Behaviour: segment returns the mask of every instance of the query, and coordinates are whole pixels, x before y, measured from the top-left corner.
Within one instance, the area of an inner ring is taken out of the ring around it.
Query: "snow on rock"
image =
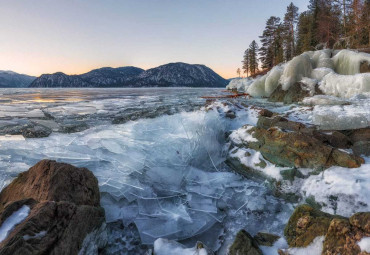
[[[201,247],[186,248],[185,246],[175,241],[167,240],[168,239],[158,238],[154,243],[154,254],[159,255],[167,255],[171,254],[182,255],[210,255],[205,248]],[[202,246],[204,245],[199,245]]]
[[[322,172],[318,175],[312,175],[305,180],[302,186],[302,192],[306,197],[313,196],[317,202],[325,206],[321,209],[324,211],[333,214],[337,214],[348,217],[357,212],[362,211],[370,211],[370,205],[370,160],[368,157],[365,164],[358,168],[351,169],[340,167],[331,167]]]
[[[232,139],[235,143],[240,144],[244,142],[242,141],[249,142],[257,142],[259,141],[246,131],[252,130],[253,126],[248,126],[244,129],[245,128],[241,128],[231,133],[233,134],[230,135],[230,139]]]
[[[261,153],[252,149],[246,148],[240,148],[230,151],[229,157],[239,159],[240,163],[249,168],[259,171],[265,175],[269,177],[274,178],[275,180],[279,180],[283,179],[279,171],[288,169],[289,168],[278,167],[275,165],[264,159]]]
[[[26,219],[29,214],[30,210],[30,207],[26,205],[25,205],[20,208],[20,209],[16,211],[6,219],[3,223],[0,228],[0,242],[1,242],[6,239],[8,235],[14,227]]]
[[[361,63],[366,62],[370,63],[370,54],[357,52],[349,50],[342,50],[334,55],[334,51],[327,49],[307,52],[295,57],[287,63],[276,66],[265,75],[252,80],[248,80],[248,86],[243,86],[240,81],[237,85],[232,81],[227,88],[231,88],[246,91],[254,97],[269,97],[276,88],[281,85],[283,90],[288,90],[290,86],[297,82],[301,82],[307,85],[310,89],[312,96],[316,84],[320,84],[320,89],[326,94],[345,98],[349,98],[356,95],[370,92],[370,73],[364,73],[360,74],[360,67]]]
[[[274,246],[260,246],[260,248],[264,255],[279,255],[278,252],[279,249],[287,249],[288,247],[288,245],[285,239],[284,238],[280,238],[272,245]]]
[[[363,253],[364,252],[370,253],[370,237],[364,237],[357,243]]]

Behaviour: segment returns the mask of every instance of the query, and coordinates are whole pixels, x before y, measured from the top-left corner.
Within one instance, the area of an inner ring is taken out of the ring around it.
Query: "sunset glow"
[[[282,5],[281,0],[257,1],[243,0],[223,1],[219,0],[187,1],[162,0],[158,1],[100,1],[96,0],[88,1],[76,0],[58,1],[49,1],[45,0],[33,1],[20,0],[3,2],[0,11],[0,22],[2,26],[2,40],[0,40],[0,70],[8,70],[38,76],[44,73],[64,72],[68,74],[80,74],[95,68],[107,66],[115,67],[131,65],[147,69],[171,62],[185,62],[193,64],[205,64],[225,78],[235,77],[244,51],[252,39],[258,38],[265,24],[266,19],[271,15],[283,15],[289,1]],[[294,2],[302,10],[306,9],[307,1],[302,0]]]

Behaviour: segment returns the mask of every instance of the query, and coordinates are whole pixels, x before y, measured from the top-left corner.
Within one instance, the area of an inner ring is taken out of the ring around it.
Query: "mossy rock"
[[[284,180],[294,181],[295,176],[296,177],[300,178],[304,178],[304,176],[298,169],[294,168],[291,169],[283,170],[280,171],[280,173]]]
[[[273,245],[280,237],[280,236],[268,233],[260,232],[258,232],[254,237],[254,238],[258,244],[258,245],[265,246],[273,246]]]
[[[343,217],[337,216],[322,212],[321,211],[310,206],[310,205],[305,204],[297,207],[290,218],[284,230],[284,234],[288,243],[290,247],[305,247],[311,243],[316,237],[321,236],[325,236],[328,230],[329,226],[331,222],[334,218],[344,219]]]
[[[257,242],[256,241],[247,231],[243,230],[239,231],[232,245],[230,246],[228,255],[262,255],[262,252],[258,246]]]

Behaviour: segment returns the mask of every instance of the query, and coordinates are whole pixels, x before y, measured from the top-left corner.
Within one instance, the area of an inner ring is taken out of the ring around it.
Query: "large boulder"
[[[337,254],[344,254],[351,255],[360,254],[361,250],[357,243],[363,238],[370,236],[370,212],[355,213],[350,219],[339,216],[325,213],[308,205],[302,205],[297,207],[286,225],[284,233],[287,241],[290,247],[307,247],[316,237],[324,236],[323,250],[322,254],[328,255]]]
[[[324,169],[334,165],[351,168],[357,168],[365,161],[360,157],[356,156],[337,149],[327,145],[312,136],[299,132],[286,132],[278,128],[273,127],[268,129],[246,126],[246,131],[258,141],[252,141],[247,143],[247,147],[257,151],[260,151],[264,158],[277,165],[287,167],[295,167],[319,169]]]
[[[101,226],[105,218],[104,209],[100,207],[100,194],[96,177],[87,168],[77,168],[71,165],[48,160],[42,160],[27,171],[22,173],[0,193],[0,225],[15,212],[25,205],[29,207],[30,211],[25,220],[18,224],[14,228],[0,244],[0,254],[78,254],[84,239],[88,234]]]
[[[308,205],[302,205],[297,207],[291,216],[284,230],[284,234],[288,243],[290,247],[305,247],[309,245],[316,237],[326,235],[331,222],[335,218],[343,219],[339,216],[334,216],[323,212]]]

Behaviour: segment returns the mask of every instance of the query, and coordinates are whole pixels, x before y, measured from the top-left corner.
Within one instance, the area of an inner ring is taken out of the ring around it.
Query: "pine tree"
[[[305,11],[306,12],[302,12],[299,16],[299,19],[297,27],[297,40],[296,51],[297,55],[310,50],[312,49],[311,44],[312,33],[311,28],[312,20],[312,16],[309,12]]]
[[[295,55],[295,27],[298,21],[298,7],[297,7],[292,3],[287,7],[287,11],[284,18],[283,28],[284,30],[284,44],[285,56],[285,60],[288,61]]]
[[[267,20],[265,29],[263,32],[262,36],[260,36],[260,40],[262,44],[261,48],[259,49],[260,59],[263,68],[271,69],[277,62],[277,57],[279,49],[275,47],[281,47],[281,38],[279,29],[281,25],[279,17],[272,16]]]
[[[241,71],[239,67],[237,70],[238,71],[236,71],[240,79],[240,77]]]
[[[342,32],[344,37],[348,36],[347,35],[347,18],[349,9],[352,4],[352,0],[333,0],[334,4],[338,6],[339,6],[340,9],[342,13]]]
[[[242,69],[244,70],[244,74],[245,72],[248,78],[249,74],[249,49],[245,50],[242,63]]]
[[[320,10],[319,5],[319,0],[310,0],[309,3],[308,7],[308,11],[311,16],[310,23],[310,32],[311,30],[310,37],[310,46],[311,46],[315,47],[319,42],[318,38],[317,40],[318,28],[318,18]]]
[[[258,59],[257,55],[258,49],[258,45],[255,40],[253,40],[249,47],[249,69],[252,75],[255,75],[258,70]]]
[[[359,41],[359,45],[365,47],[370,47],[370,0],[365,0],[363,4],[363,6],[360,21],[360,30],[359,34],[360,36]]]

